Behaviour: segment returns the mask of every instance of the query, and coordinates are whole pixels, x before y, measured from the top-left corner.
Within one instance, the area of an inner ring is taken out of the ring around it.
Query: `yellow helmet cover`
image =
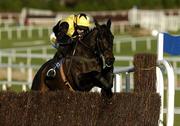
[[[90,21],[91,23],[90,19],[91,21],[90,17],[84,14],[78,14],[76,18],[76,23],[79,27],[80,26],[90,27]]]
[[[63,22],[67,22],[69,25],[68,32],[67,30],[67,35],[71,37],[73,34],[75,30],[74,25],[74,24],[76,20],[76,16],[75,15],[71,15],[65,18],[66,19],[61,20],[61,24]]]

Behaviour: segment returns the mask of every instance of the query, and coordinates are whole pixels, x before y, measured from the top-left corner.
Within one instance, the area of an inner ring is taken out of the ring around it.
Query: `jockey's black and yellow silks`
[[[67,25],[69,24],[65,22],[61,23],[60,24],[60,20],[53,28],[53,32],[54,32],[57,39],[57,43],[61,42],[62,43],[66,43],[68,40],[69,39],[71,38],[67,35],[66,34],[68,30],[69,25]]]
[[[74,35],[75,30],[74,23],[75,25],[77,18],[76,20],[76,15],[71,15],[66,18],[61,20],[60,25],[63,23],[67,23],[68,24],[68,28],[66,32],[68,32],[66,34],[70,37],[72,37],[73,33]]]
[[[82,13],[76,16],[76,22],[77,26],[89,27],[87,28],[91,27],[92,23],[91,25],[92,22],[90,18],[90,16],[89,18],[86,14]]]
[[[90,28],[92,26],[91,22],[90,17],[89,17],[82,13],[82,14],[75,15],[71,15],[59,21],[53,28],[53,32],[54,32],[57,39],[57,43],[66,43],[71,42],[68,40],[72,40],[69,38],[74,38],[80,34],[78,33],[77,29],[82,30],[85,32],[87,32]]]
[[[74,36],[78,35],[75,29],[75,26],[74,26],[76,22],[76,17],[75,15],[71,15],[67,17],[68,18],[63,19],[56,24],[53,28],[53,33],[54,31],[56,38],[57,36],[57,42],[60,43],[68,43],[72,41],[70,41]]]

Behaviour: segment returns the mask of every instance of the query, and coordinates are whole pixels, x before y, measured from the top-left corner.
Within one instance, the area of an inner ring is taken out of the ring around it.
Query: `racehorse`
[[[110,30],[111,24],[111,20],[108,20],[106,24],[99,25],[96,21],[96,27],[89,32],[81,39],[69,46],[69,53],[64,57],[60,60],[57,58],[58,54],[58,50],[56,56],[45,63],[41,67],[36,74],[33,81],[31,89],[34,90],[39,90],[42,92],[50,90],[59,90],[82,91],[89,91],[96,86],[101,88],[102,93],[108,96],[112,96],[112,92],[111,89],[113,85],[113,64],[115,59],[113,53],[113,41],[114,37]],[[55,65],[56,74],[54,78],[50,78],[46,76],[47,71]]]

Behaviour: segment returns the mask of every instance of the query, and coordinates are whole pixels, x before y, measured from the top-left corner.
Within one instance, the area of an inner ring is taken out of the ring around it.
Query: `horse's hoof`
[[[55,69],[51,68],[52,69],[49,69],[47,73],[47,77],[53,77],[53,79],[56,75],[56,73]]]

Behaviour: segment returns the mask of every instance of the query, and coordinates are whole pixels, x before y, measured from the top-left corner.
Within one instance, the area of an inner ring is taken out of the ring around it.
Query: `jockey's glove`
[[[79,40],[79,36],[75,36],[71,38],[73,42],[77,42]]]
[[[50,42],[54,45],[57,41],[57,39],[54,32],[53,31],[50,35]]]

